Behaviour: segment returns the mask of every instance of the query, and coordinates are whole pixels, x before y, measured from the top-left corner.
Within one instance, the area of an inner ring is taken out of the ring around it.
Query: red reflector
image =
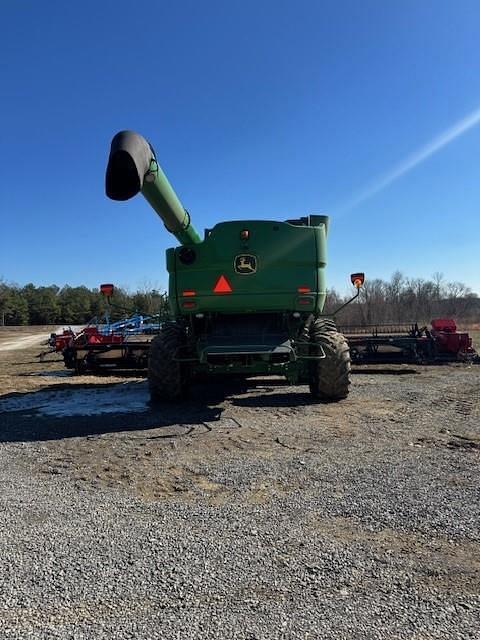
[[[192,301],[185,301],[182,303],[182,307],[185,308],[192,308],[196,307],[196,302]]]
[[[224,275],[221,275],[218,279],[213,289],[214,294],[215,293],[231,293],[233,290],[230,284]]]
[[[194,290],[185,290],[182,292],[182,296],[185,297],[191,297],[196,295],[196,291]]]
[[[310,293],[311,290],[310,287],[306,286],[300,286],[297,288],[297,292],[301,294]]]
[[[303,305],[308,305],[312,303],[313,302],[312,298],[298,298],[298,304]]]

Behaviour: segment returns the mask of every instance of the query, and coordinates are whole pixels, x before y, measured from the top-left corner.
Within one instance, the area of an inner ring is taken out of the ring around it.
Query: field
[[[468,331],[470,336],[472,337],[473,346],[474,346],[476,350],[480,352],[480,330],[473,330],[469,329]]]
[[[480,637],[480,365],[355,367],[350,397],[337,404],[311,404],[305,387],[292,387],[271,379],[197,385],[184,404],[151,407],[145,380],[136,376],[73,376],[55,354],[42,363],[36,358],[50,329],[0,329],[0,638],[210,638],[455,639]]]

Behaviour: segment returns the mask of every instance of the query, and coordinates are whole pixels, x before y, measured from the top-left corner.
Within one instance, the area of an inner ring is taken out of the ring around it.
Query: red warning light
[[[114,285],[112,284],[101,284],[100,286],[100,290],[101,294],[107,297],[108,297],[112,296],[114,289]]]
[[[216,282],[214,287],[213,290],[214,293],[231,293],[233,290],[230,284],[224,275],[221,275]]]

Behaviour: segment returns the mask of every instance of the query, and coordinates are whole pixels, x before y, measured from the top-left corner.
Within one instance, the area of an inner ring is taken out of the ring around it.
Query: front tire
[[[162,327],[161,333],[153,339],[150,346],[148,364],[148,378],[151,401],[174,401],[179,399],[184,395],[186,384],[182,363],[176,360],[179,348],[184,342],[184,334],[181,328],[175,324],[167,324]]]
[[[351,363],[349,346],[344,336],[337,331],[334,321],[327,318],[317,318],[310,326],[310,342],[317,347],[321,347],[326,357],[312,363],[310,375],[310,390],[314,398],[327,402],[338,401],[347,397],[349,392]],[[317,356],[319,348],[312,350]]]

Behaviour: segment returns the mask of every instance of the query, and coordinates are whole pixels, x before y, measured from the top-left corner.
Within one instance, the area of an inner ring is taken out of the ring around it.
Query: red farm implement
[[[85,327],[75,331],[71,327],[58,334],[52,333],[48,342],[50,349],[40,355],[41,360],[46,353],[57,352],[62,353],[66,367],[72,369],[79,373],[93,372],[108,369],[146,369],[148,364],[148,354],[151,341],[160,330],[160,320],[159,315],[147,316],[136,314],[115,322],[110,322],[110,307],[114,307],[110,301],[114,288],[113,284],[101,284],[100,289],[106,300],[106,311],[104,317],[100,320],[94,319]]]
[[[340,328],[346,337],[350,347],[352,362],[359,364],[384,363],[412,363],[433,364],[447,362],[480,362],[480,358],[472,345],[472,340],[468,333],[458,331],[455,321],[451,319],[433,319],[430,327],[419,327],[417,323],[405,325],[371,325],[359,327],[346,326]]]

